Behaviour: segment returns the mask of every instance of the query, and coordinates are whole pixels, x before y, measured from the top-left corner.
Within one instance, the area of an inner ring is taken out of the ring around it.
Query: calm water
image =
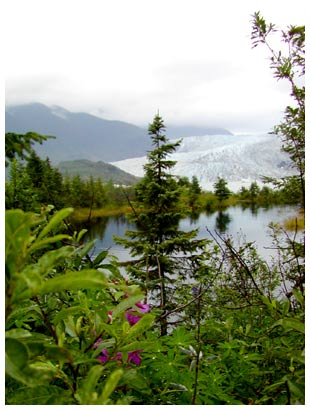
[[[223,235],[231,235],[234,239],[236,244],[245,242],[254,241],[259,252],[263,256],[268,258],[272,251],[267,248],[271,246],[270,230],[267,226],[272,222],[280,222],[285,220],[290,217],[295,216],[297,212],[297,207],[293,206],[278,206],[267,208],[245,209],[239,206],[229,208],[222,212],[216,212],[212,214],[201,213],[194,218],[187,218],[182,220],[179,227],[181,230],[188,231],[194,229],[199,228],[198,239],[211,237],[207,229],[212,233],[218,232]],[[94,256],[104,249],[109,249],[112,254],[118,257],[120,261],[130,260],[129,251],[114,243],[113,239],[113,235],[124,237],[126,229],[134,229],[134,224],[129,224],[124,215],[118,217],[109,217],[97,219],[90,227],[85,239],[96,239],[96,244],[93,252]]]

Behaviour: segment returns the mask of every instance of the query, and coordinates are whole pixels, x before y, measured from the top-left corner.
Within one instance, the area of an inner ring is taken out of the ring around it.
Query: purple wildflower
[[[109,310],[111,311],[108,311],[108,316],[107,321],[108,325],[110,322],[111,324],[112,318],[113,311]]]
[[[198,296],[199,292],[199,290],[197,286],[193,286],[192,288],[192,292],[194,296]]]
[[[140,353],[143,351],[141,350],[137,350],[128,353],[128,360],[127,358],[128,363],[133,363],[139,366],[141,364],[141,360]]]
[[[132,314],[132,312],[137,312],[133,309],[130,309],[126,311],[126,318],[130,325],[132,326],[138,322],[141,318],[142,317]]]
[[[126,311],[126,318],[130,325],[132,326],[138,322],[141,318],[141,314],[140,316],[139,313],[142,314],[146,313],[150,310],[150,306],[147,304],[143,304],[139,302],[137,302],[136,305],[139,309],[140,310],[133,309],[133,308]],[[138,315],[136,314],[134,313],[138,313]]]
[[[99,360],[103,363],[105,364],[109,359],[108,357],[108,353],[106,348],[102,350],[100,354],[97,358]]]
[[[117,352],[115,356],[111,358],[111,360],[118,361],[122,361],[122,354],[121,352]]]
[[[146,313],[149,312],[150,308],[151,307],[147,304],[142,304],[141,302],[137,302],[136,305],[136,306],[140,308],[140,312],[142,313]]]

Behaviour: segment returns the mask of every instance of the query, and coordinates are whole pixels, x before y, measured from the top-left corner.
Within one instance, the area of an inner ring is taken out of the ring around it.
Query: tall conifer
[[[181,189],[172,173],[172,169],[176,162],[168,158],[180,145],[180,141],[170,143],[164,134],[165,128],[163,119],[157,114],[149,127],[148,132],[152,140],[153,149],[147,154],[148,161],[144,167],[145,175],[136,188],[137,209],[134,209],[133,221],[136,225],[136,230],[127,231],[125,235],[131,239],[116,238],[117,242],[130,249],[131,257],[139,257],[128,267],[128,273],[139,280],[140,284],[145,285],[146,293],[153,300],[159,299],[159,306],[162,310],[161,331],[162,336],[167,333],[169,311],[176,307],[176,302],[173,296],[175,291],[174,283],[176,279],[182,277],[185,282],[188,276],[186,267],[192,263],[195,253],[204,246],[204,241],[195,240],[197,230],[186,232],[179,230],[179,223],[183,215],[180,203]]]

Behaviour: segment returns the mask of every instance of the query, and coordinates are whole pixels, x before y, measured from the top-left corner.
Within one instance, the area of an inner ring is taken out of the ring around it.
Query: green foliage
[[[257,12],[253,15],[252,38],[254,48],[260,44],[266,45],[271,55],[270,59],[271,65],[275,78],[288,81],[295,106],[287,106],[285,110],[284,119],[279,125],[274,128],[274,133],[282,139],[283,145],[283,150],[288,153],[298,173],[299,192],[301,193],[301,203],[304,208],[305,201],[305,88],[303,79],[305,75],[305,26],[291,26],[281,32],[281,39],[286,48],[276,51],[270,46],[269,41],[270,36],[278,32],[273,23],[267,24],[264,18]],[[282,178],[282,183],[277,183],[278,186],[289,188],[292,177]]]
[[[19,134],[10,132],[5,134],[5,154],[6,158],[10,161],[17,157],[21,159],[27,159],[29,154],[33,153],[32,145],[37,142],[41,144],[49,138],[56,138],[52,136],[45,136],[38,134],[34,132],[28,132],[25,134]],[[6,160],[6,166],[8,163]]]
[[[203,202],[212,211],[229,195],[225,181],[219,179],[217,195],[200,192],[198,180],[175,179],[170,173],[174,163],[168,156],[179,145],[169,143],[164,134],[164,121],[157,115],[148,129],[154,145],[145,167],[146,175],[136,187],[136,202],[130,202],[132,192],[114,188],[112,183],[103,185],[100,180],[83,181],[78,177],[63,180],[64,191],[56,190],[63,185],[59,173],[32,152],[26,165],[16,162],[15,156],[25,157],[24,149],[30,153],[34,134],[7,139],[7,156],[11,162],[11,179],[6,185],[6,218],[5,276],[6,306],[5,328],[6,404],[13,405],[195,405],[305,405],[305,241],[302,232],[290,237],[281,226],[270,225],[275,255],[267,261],[260,256],[254,243],[235,244],[230,237],[210,234],[212,241],[199,241],[195,239],[196,232],[182,232],[177,228],[185,205],[194,208]],[[82,203],[91,210],[107,199],[117,202],[125,194],[131,205],[137,229],[127,232],[129,239],[119,239],[136,258],[127,268],[132,280],[123,278],[116,261],[105,249],[93,258],[89,256],[94,242],[82,244],[86,229],[68,234],[68,219],[73,211],[71,207],[55,211],[56,199],[62,195],[64,203],[78,206]],[[262,201],[281,200],[287,195],[301,198],[303,176],[302,149],[302,112],[303,88],[293,88],[298,109],[286,111],[286,124],[280,130],[286,137],[285,147],[299,170],[299,176],[282,180],[282,189],[275,193],[267,187],[260,189],[256,183],[240,191],[239,198],[254,205]],[[282,37],[290,49],[289,57],[273,54],[272,64],[277,78],[287,78],[293,86],[298,67],[304,76],[303,63],[304,28],[292,27]],[[266,39],[275,29],[256,13],[252,37],[255,45],[260,42],[266,44]],[[228,224],[227,214],[220,209],[216,223],[219,231]]]
[[[73,209],[63,209],[50,217],[46,214],[38,215],[17,210],[6,211],[6,400],[8,404],[127,404],[126,393],[114,395],[123,378],[135,366],[135,362],[125,362],[130,352],[143,349],[143,342],[139,339],[152,325],[155,316],[146,313],[136,325],[130,327],[125,318],[126,311],[143,298],[141,291],[135,286],[127,285],[113,263],[103,263],[108,253],[103,251],[92,263],[92,269],[88,268],[88,258],[83,259],[83,248],[75,245],[83,233],[70,236],[60,233],[62,221],[71,213]],[[103,348],[108,349],[112,358],[101,364],[97,358]],[[117,352],[123,355],[122,362],[114,361],[113,356]],[[111,323],[107,324],[109,310],[113,311]],[[70,241],[72,245],[63,245],[62,240]]]

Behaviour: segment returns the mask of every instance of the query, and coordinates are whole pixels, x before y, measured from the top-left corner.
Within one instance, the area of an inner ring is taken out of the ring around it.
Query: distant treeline
[[[91,176],[87,179],[77,176],[63,176],[57,167],[52,166],[48,158],[43,160],[33,151],[27,160],[23,162],[15,159],[11,162],[11,165],[5,191],[5,203],[6,209],[18,208],[27,211],[39,211],[41,207],[52,203],[57,210],[68,206],[78,209],[94,209],[111,208],[115,209],[134,204],[135,198],[135,186],[117,186],[111,180],[103,181],[99,178]],[[233,205],[241,201],[245,203],[255,203],[263,205],[269,204],[298,203],[299,199],[298,191],[294,197],[291,192],[287,193],[285,189],[272,189],[265,185],[261,189],[255,181],[248,188],[243,187],[236,193],[232,193],[227,187],[227,182],[221,177],[214,185],[214,192],[203,191],[196,177],[191,179],[180,176],[177,180],[182,193],[182,201],[185,211],[207,211],[211,212],[217,209]]]

